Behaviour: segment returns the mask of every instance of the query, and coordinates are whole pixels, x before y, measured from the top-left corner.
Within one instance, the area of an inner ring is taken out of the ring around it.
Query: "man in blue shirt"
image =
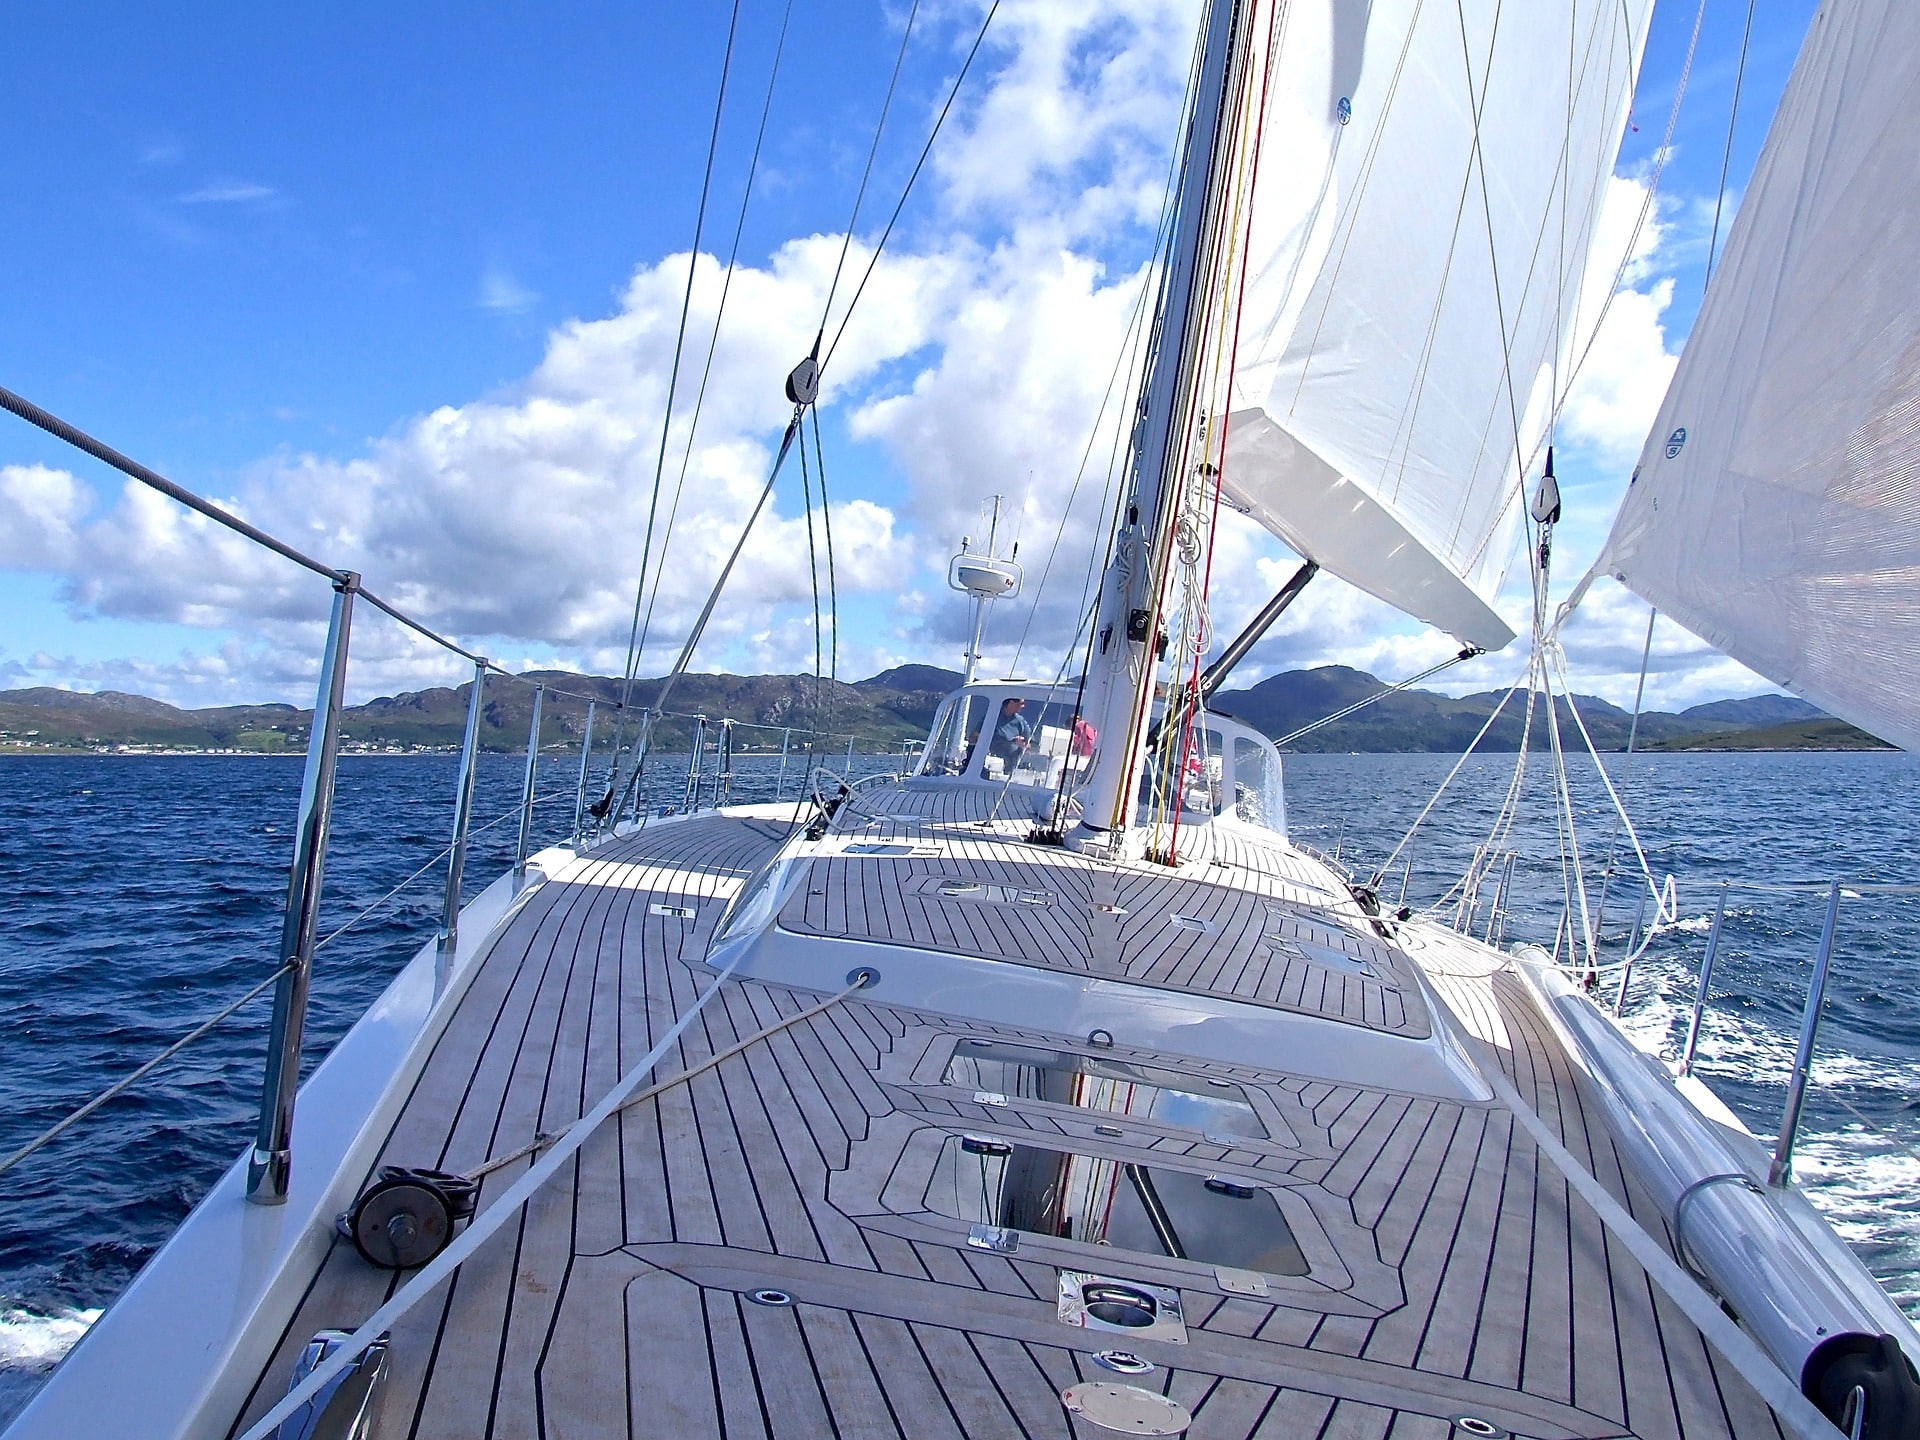
[[[1030,742],[1032,727],[1022,713],[1027,702],[1019,697],[1008,697],[1002,704],[988,753],[1003,760],[1010,768],[1016,765],[1026,753]]]

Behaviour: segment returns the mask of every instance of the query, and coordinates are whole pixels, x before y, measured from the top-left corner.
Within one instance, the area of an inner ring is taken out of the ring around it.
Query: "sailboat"
[[[1214,0],[1205,8],[1126,490],[1077,677],[1057,684],[975,677],[943,704],[911,774],[868,784],[816,768],[807,802],[628,813],[643,750],[575,843],[538,852],[457,913],[294,1097],[302,975],[286,981],[260,1138],[65,1361],[8,1435],[467,1436],[1904,1436],[1920,1433],[1920,1336],[1724,1106],[1640,1053],[1556,957],[1383,906],[1377,890],[1288,838],[1280,756],[1268,738],[1207,706],[1218,673],[1201,676],[1206,534],[1223,503],[1263,522],[1307,561],[1229,655],[1324,568],[1479,649],[1513,638],[1492,602],[1516,536],[1540,572],[1555,511],[1544,442],[1590,316],[1579,313],[1597,215],[1645,40],[1648,0],[1529,5]],[[1905,633],[1866,612],[1906,575],[1914,332],[1902,144],[1920,103],[1920,17],[1888,0],[1856,0],[1817,18],[1723,266],[1601,566],[1764,673],[1900,740],[1914,690],[1897,642],[1870,676],[1845,648]],[[302,855],[323,858],[330,758],[322,703],[302,810]],[[340,575],[324,694],[336,692],[358,576]],[[291,957],[317,900],[312,867],[291,887]],[[788,378],[796,425],[820,392],[817,355]],[[974,594],[1013,586],[989,542]],[[1552,645],[1545,581],[1536,577],[1532,645]]]

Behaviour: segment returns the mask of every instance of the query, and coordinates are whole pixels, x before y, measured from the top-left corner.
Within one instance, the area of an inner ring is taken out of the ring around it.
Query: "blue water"
[[[4,757],[0,771],[0,1154],[6,1154],[254,984],[273,968],[301,768],[297,759],[240,757]],[[265,996],[0,1182],[0,1422],[251,1139],[269,1007]],[[1678,1053],[1719,882],[1920,880],[1909,850],[1920,813],[1920,759],[1895,754],[1646,756],[1610,762],[1657,873],[1677,876],[1681,908],[1632,979],[1626,1016],[1642,1041]],[[1908,1144],[1920,1141],[1920,966],[1908,944],[1920,899],[1868,894],[1843,903],[1836,966],[1797,1169],[1812,1195],[1903,1303],[1920,1310],[1920,1164],[1860,1125],[1841,1099]],[[1733,891],[1697,1068],[1757,1133],[1775,1129],[1824,906],[1822,894]],[[436,854],[450,829],[453,757],[343,758],[321,933],[342,925]],[[1289,811],[1295,836],[1364,873],[1377,866],[1453,764],[1452,756],[1290,756]],[[316,963],[307,1062],[325,1053],[438,923],[441,876],[433,870],[397,900],[325,947]],[[1513,756],[1475,757],[1382,886],[1389,901],[1437,901],[1470,857],[1508,784]],[[1551,944],[1564,900],[1544,758],[1533,757],[1521,846],[1536,858],[1518,867],[1507,937]],[[1571,782],[1595,901],[1613,820],[1590,768]],[[574,760],[543,761],[535,843],[558,839],[571,828]],[[506,755],[483,761],[475,800],[478,823],[512,815],[518,802],[522,762]],[[469,897],[511,863],[517,825],[510,817],[477,835],[467,871]],[[1617,955],[1635,916],[1630,880],[1618,879],[1608,902],[1603,933]],[[737,798],[769,794],[777,761],[737,760]],[[678,788],[671,762],[657,774],[659,801]]]

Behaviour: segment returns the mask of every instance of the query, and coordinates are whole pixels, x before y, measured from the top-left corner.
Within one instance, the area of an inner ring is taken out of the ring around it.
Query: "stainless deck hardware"
[[[1627,944],[1627,958],[1623,966],[1611,1013],[1617,1018],[1622,1015],[1628,986],[1633,969],[1635,948],[1639,941],[1649,892],[1642,886],[1634,921],[1629,933]]]
[[[596,707],[597,702],[589,700],[584,724],[573,825],[573,836],[575,847],[580,847],[584,839],[583,824],[586,813],[586,795]]]
[[[477,1203],[478,1183],[471,1177],[451,1172],[384,1165],[377,1178],[336,1221],[336,1231],[352,1241],[361,1256],[370,1263],[386,1269],[411,1269],[428,1263],[450,1244],[456,1223],[472,1218]]]
[[[292,1123],[332,807],[354,596],[359,592],[359,575],[349,572],[337,583],[308,744],[279,959],[284,972],[277,984],[257,1133],[248,1171],[247,1199],[260,1205],[285,1204],[290,1180]]]
[[[788,765],[792,732],[791,727],[783,727],[779,770],[776,780],[774,800],[777,804],[783,797],[784,781]]]
[[[520,820],[514,869],[515,882],[524,881],[531,836],[545,685],[535,685],[524,773]]]
[[[443,915],[440,936],[440,953],[449,961],[457,947],[461,891],[470,827],[479,723],[482,711],[487,662],[478,659],[475,664],[456,788],[453,838],[443,902]]]
[[[383,1333],[300,1409],[283,1421],[275,1432],[276,1440],[364,1440],[371,1435],[389,1371],[390,1336]],[[352,1338],[348,1332],[327,1328],[316,1333],[306,1346],[296,1364],[289,1388],[296,1387]]]
[[[1768,1177],[1770,1186],[1783,1186],[1791,1180],[1792,1154],[1802,1113],[1817,1032],[1822,1012],[1837,923],[1837,914],[1840,898],[1840,884],[1837,878],[1830,882],[1823,931],[1805,1008],[1779,1134]]]
[[[1712,921],[1702,963],[1697,992],[1681,1057],[1676,1072],[1679,1076],[1690,1076],[1694,1060],[1704,1011],[1709,995],[1709,988],[1718,948],[1730,882],[1723,882]]]

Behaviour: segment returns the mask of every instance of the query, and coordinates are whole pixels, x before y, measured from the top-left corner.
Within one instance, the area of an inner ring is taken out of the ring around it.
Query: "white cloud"
[[[478,301],[482,308],[496,313],[515,314],[524,313],[540,298],[538,293],[527,287],[504,268],[496,265],[488,268],[482,276]]]
[[[1073,237],[1092,237],[1117,224],[1154,222],[1165,186],[1166,143],[1180,112],[1198,8],[1191,0],[1018,0],[1000,5],[987,45],[1002,65],[992,82],[963,113],[954,142],[935,155],[948,209],[977,218],[983,210],[1027,226],[1042,221]]]
[[[843,634],[842,674],[914,659],[956,664],[967,613],[943,583],[946,558],[987,494],[1004,494],[1030,582],[1025,599],[997,608],[988,635],[995,662],[1052,674],[1080,622],[1087,559],[1104,540],[1112,434],[1127,406],[1116,392],[1094,445],[1087,443],[1147,273],[1112,263],[1117,238],[1153,224],[1192,43],[1194,0],[1008,0],[929,173],[937,223],[894,237],[828,370],[822,400],[872,456],[891,461],[898,488],[835,502],[833,521],[843,609],[884,617],[878,634]],[[505,662],[620,670],[661,443],[660,427],[690,257],[681,254],[637,267],[612,313],[554,328],[538,367],[510,389],[415,416],[349,454],[266,458],[241,474],[225,504],[310,553],[363,572],[371,588],[448,633],[488,645]],[[70,678],[186,698],[306,700],[328,600],[324,584],[136,485],[106,498],[56,469],[0,468],[0,565],[57,572],[77,613],[178,622],[226,633],[205,652],[114,668],[69,664]],[[685,475],[643,671],[667,664],[756,500],[790,409],[780,381],[811,345],[841,237],[795,238],[735,274],[694,447],[685,429],[722,283],[720,264],[700,255],[657,524],[667,526],[684,453]],[[1604,254],[1627,255],[1628,288],[1614,300],[1563,417],[1563,434],[1609,460],[1635,453],[1673,365],[1665,345],[1673,225],[1658,210],[1635,236],[1644,182],[1615,178],[1600,221]],[[793,464],[760,520],[695,664],[787,671],[812,666],[811,582]],[[1255,655],[1242,678],[1297,665],[1345,663],[1396,679],[1440,660],[1454,647],[1331,577],[1321,577]],[[1276,544],[1235,517],[1224,517],[1212,582],[1215,627],[1228,635],[1293,569]],[[459,680],[465,667],[367,611],[355,632],[353,682],[357,695]],[[502,314],[523,312],[539,297],[497,262],[482,273],[477,303]],[[178,198],[197,205],[268,200],[271,187],[220,179]],[[1498,656],[1449,673],[1460,689],[1506,683],[1518,659]],[[1672,691],[1719,670],[1683,644],[1674,649]],[[1597,264],[1582,312],[1598,314],[1614,266]],[[846,273],[860,276],[871,252],[856,240]],[[1618,678],[1610,658],[1593,668],[1595,689]]]
[[[274,197],[279,192],[273,187],[253,182],[230,179],[215,179],[176,197],[177,202],[183,204],[240,204],[263,201]]]
[[[1603,317],[1580,361],[1580,368],[1560,418],[1565,439],[1591,446],[1604,463],[1627,468],[1636,459],[1674,371],[1676,356],[1668,352],[1665,315],[1673,300],[1674,287],[1667,251],[1673,237],[1656,204],[1649,206],[1647,177],[1614,176],[1610,179],[1580,305],[1581,317]],[[1609,296],[1618,274],[1621,286]]]
[[[65,570],[74,560],[73,543],[75,531],[92,505],[92,493],[69,473],[42,466],[0,465],[0,564],[12,568],[54,571]]]

